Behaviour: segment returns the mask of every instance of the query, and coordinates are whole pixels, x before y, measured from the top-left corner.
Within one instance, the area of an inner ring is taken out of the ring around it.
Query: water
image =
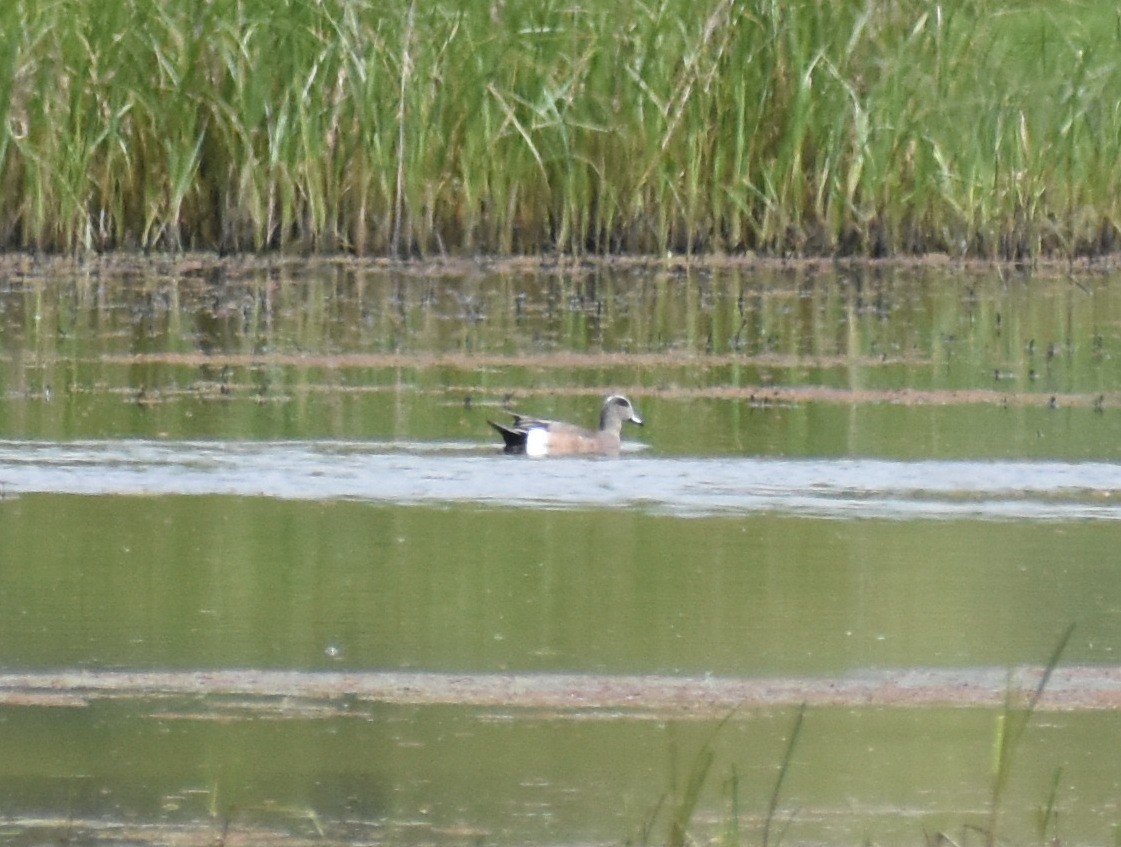
[[[0,441],[0,485],[7,494],[43,493],[112,496],[139,495],[219,495],[321,501],[344,499],[403,505],[467,505],[537,509],[625,508],[648,513],[696,517],[761,513],[840,518],[936,518],[969,517],[1014,520],[1121,519],[1121,465],[1099,462],[921,461],[670,458],[642,456],[608,465],[595,457],[535,463],[516,459],[496,464],[494,447],[468,443],[286,442],[182,442],[130,440],[53,442]]]
[[[8,276],[0,286],[0,773],[6,835],[47,841],[108,830],[117,840],[291,840],[564,845],[666,839],[669,809],[706,744],[716,755],[692,825],[700,838],[727,827],[734,784],[744,841],[757,841],[799,703],[809,706],[779,803],[787,843],[917,842],[941,828],[961,842],[986,821],[997,718],[1006,686],[1030,687],[1070,623],[1076,624],[1052,690],[1019,746],[1001,824],[1008,837],[1032,841],[1053,783],[1064,843],[1101,843],[1112,836],[1121,781],[1114,705],[1121,634],[1121,579],[1115,566],[1119,511],[1121,289],[1109,278],[1011,280],[946,272],[457,274],[428,277],[342,267],[233,275],[140,271],[121,278]],[[606,390],[626,390],[648,424],[628,431],[619,459],[532,460],[503,456],[487,423],[510,407],[588,422]]]

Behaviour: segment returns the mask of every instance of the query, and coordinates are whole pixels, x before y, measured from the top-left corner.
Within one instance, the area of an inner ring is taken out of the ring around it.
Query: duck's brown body
[[[599,430],[593,430],[568,423],[548,420],[515,414],[512,425],[503,425],[488,420],[489,424],[503,436],[504,452],[514,454],[524,453],[531,456],[597,454],[602,455],[616,455],[621,448],[621,426],[627,421],[641,426],[643,422],[627,398],[620,395],[611,395],[605,399],[601,412]]]

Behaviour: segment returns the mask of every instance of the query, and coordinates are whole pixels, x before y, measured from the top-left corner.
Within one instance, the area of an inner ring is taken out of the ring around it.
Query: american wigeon
[[[621,395],[611,395],[605,399],[601,411],[599,429],[595,431],[568,423],[546,420],[515,414],[513,423],[508,426],[487,420],[491,426],[501,434],[504,440],[504,453],[532,456],[586,454],[616,455],[620,450],[622,425],[626,422],[642,425],[643,421],[627,398]]]

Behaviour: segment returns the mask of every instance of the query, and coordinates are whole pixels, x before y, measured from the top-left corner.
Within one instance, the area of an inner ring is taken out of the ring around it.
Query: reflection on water
[[[888,455],[895,457],[965,457],[1116,458],[1121,431],[1114,408],[1121,385],[1121,287],[1104,278],[1009,280],[993,275],[883,270],[649,273],[596,271],[549,275],[469,273],[428,277],[341,267],[238,276],[185,274],[107,280],[91,277],[0,280],[0,436],[27,438],[171,437],[188,438],[460,440],[488,438],[484,416],[509,399],[537,414],[593,421],[603,392],[616,387],[639,399],[652,425],[643,434],[655,451],[672,454]],[[804,395],[769,404],[774,387],[829,390],[823,402]],[[893,390],[928,392],[916,407],[883,409]]]
[[[1109,278],[1007,279],[995,274],[861,270],[508,273],[390,273],[344,264],[300,272],[291,264],[257,274],[220,271],[0,279],[0,672],[318,671],[603,677],[853,679],[852,675],[924,668],[968,674],[1043,662],[1071,622],[1077,625],[1063,664],[1116,667],[1121,647],[1121,575],[1116,566],[1121,470],[1121,287]],[[757,841],[794,712],[788,703],[742,707],[717,735],[712,718],[643,711],[369,702],[342,693],[297,709],[254,696],[228,709],[201,687],[124,700],[0,706],[0,791],[12,833],[52,843],[114,828],[117,841],[155,841],[150,825],[177,827],[188,842],[300,840],[558,845],[642,840],[644,822],[660,807],[647,840],[666,841],[666,815],[697,752],[712,738],[717,756],[694,823],[702,840],[727,824],[735,785],[745,841]],[[983,823],[996,725],[994,708],[839,708],[812,707],[780,801],[788,843],[921,843],[923,834]],[[1066,839],[1104,843],[1119,790],[1116,712],[1050,713],[1025,733],[1004,814],[1009,840],[1042,840],[1034,816],[1054,787]],[[648,424],[618,460],[531,461],[501,456],[485,419],[515,408],[570,420],[594,419],[603,392],[617,387],[638,401]]]

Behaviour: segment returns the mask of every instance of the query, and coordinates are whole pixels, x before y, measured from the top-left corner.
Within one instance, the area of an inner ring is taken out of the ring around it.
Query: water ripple
[[[538,508],[632,508],[647,512],[689,516],[731,515],[764,512],[835,518],[983,518],[1001,520],[1121,520],[1121,465],[1098,462],[960,461],[896,461],[876,459],[788,459],[760,457],[689,458],[660,456],[633,450],[619,460],[577,459],[539,461],[503,456],[476,444],[440,443],[307,441],[278,442],[122,440],[55,442],[0,441],[0,497],[31,493],[94,495],[228,495],[317,500],[350,499],[393,504],[465,504]]]

